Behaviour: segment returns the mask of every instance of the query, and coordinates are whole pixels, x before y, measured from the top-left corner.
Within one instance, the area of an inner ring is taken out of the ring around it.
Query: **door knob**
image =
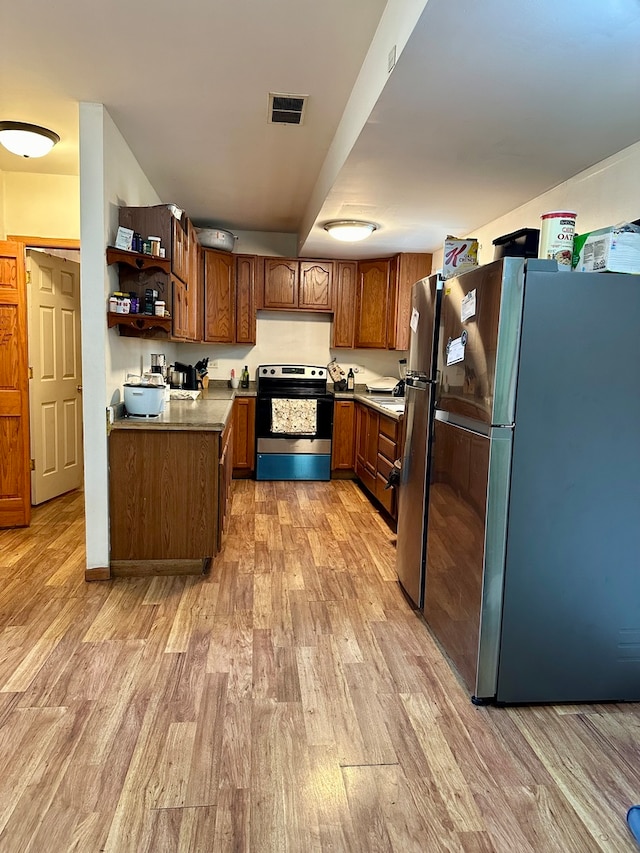
[[[80,384],[76,386],[76,389],[79,394],[80,393],[82,392],[83,388],[81,384]]]

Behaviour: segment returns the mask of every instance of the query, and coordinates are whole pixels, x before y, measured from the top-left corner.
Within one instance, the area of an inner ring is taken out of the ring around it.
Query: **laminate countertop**
[[[395,397],[391,394],[372,393],[367,391],[365,385],[357,385],[354,391],[350,392],[333,392],[335,400],[353,400],[351,401],[362,403],[392,419],[398,421],[402,419],[404,411],[392,411],[377,401],[382,398],[391,404],[400,404],[404,403],[404,397]]]
[[[224,430],[231,416],[234,398],[242,396],[256,396],[255,387],[247,389],[231,389],[227,387],[225,383],[210,383],[208,388],[203,390],[200,397],[195,400],[171,400],[165,404],[165,411],[156,417],[144,417],[126,416],[119,418],[111,425],[111,429],[139,430],[160,429],[174,431],[190,430],[216,432]]]

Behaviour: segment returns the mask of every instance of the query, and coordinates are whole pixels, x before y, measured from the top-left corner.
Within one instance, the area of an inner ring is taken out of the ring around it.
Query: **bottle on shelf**
[[[241,376],[241,380],[240,384],[241,388],[245,388],[245,389],[249,388],[249,374],[248,367],[249,366],[245,365],[242,371]]]
[[[353,391],[355,387],[355,378],[353,368],[350,368],[347,375],[347,391]]]

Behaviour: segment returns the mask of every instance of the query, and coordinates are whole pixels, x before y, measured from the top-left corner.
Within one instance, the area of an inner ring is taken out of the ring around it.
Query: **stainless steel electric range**
[[[258,366],[257,376],[256,437],[257,445],[256,480],[329,480],[331,472],[331,450],[333,415],[333,396],[327,392],[327,368],[319,366],[275,364]]]

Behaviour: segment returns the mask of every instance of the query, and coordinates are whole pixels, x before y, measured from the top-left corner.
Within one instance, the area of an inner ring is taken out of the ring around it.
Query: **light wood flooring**
[[[224,547],[209,576],[84,582],[82,495],[73,493],[36,510],[30,530],[0,531],[0,852],[29,853],[222,853],[226,851],[317,853],[348,851],[543,853],[637,850],[624,822],[627,807],[640,799],[640,708],[636,705],[476,709],[419,618],[409,607],[394,578],[394,536],[354,483],[261,483],[238,481],[233,484],[232,512]]]

